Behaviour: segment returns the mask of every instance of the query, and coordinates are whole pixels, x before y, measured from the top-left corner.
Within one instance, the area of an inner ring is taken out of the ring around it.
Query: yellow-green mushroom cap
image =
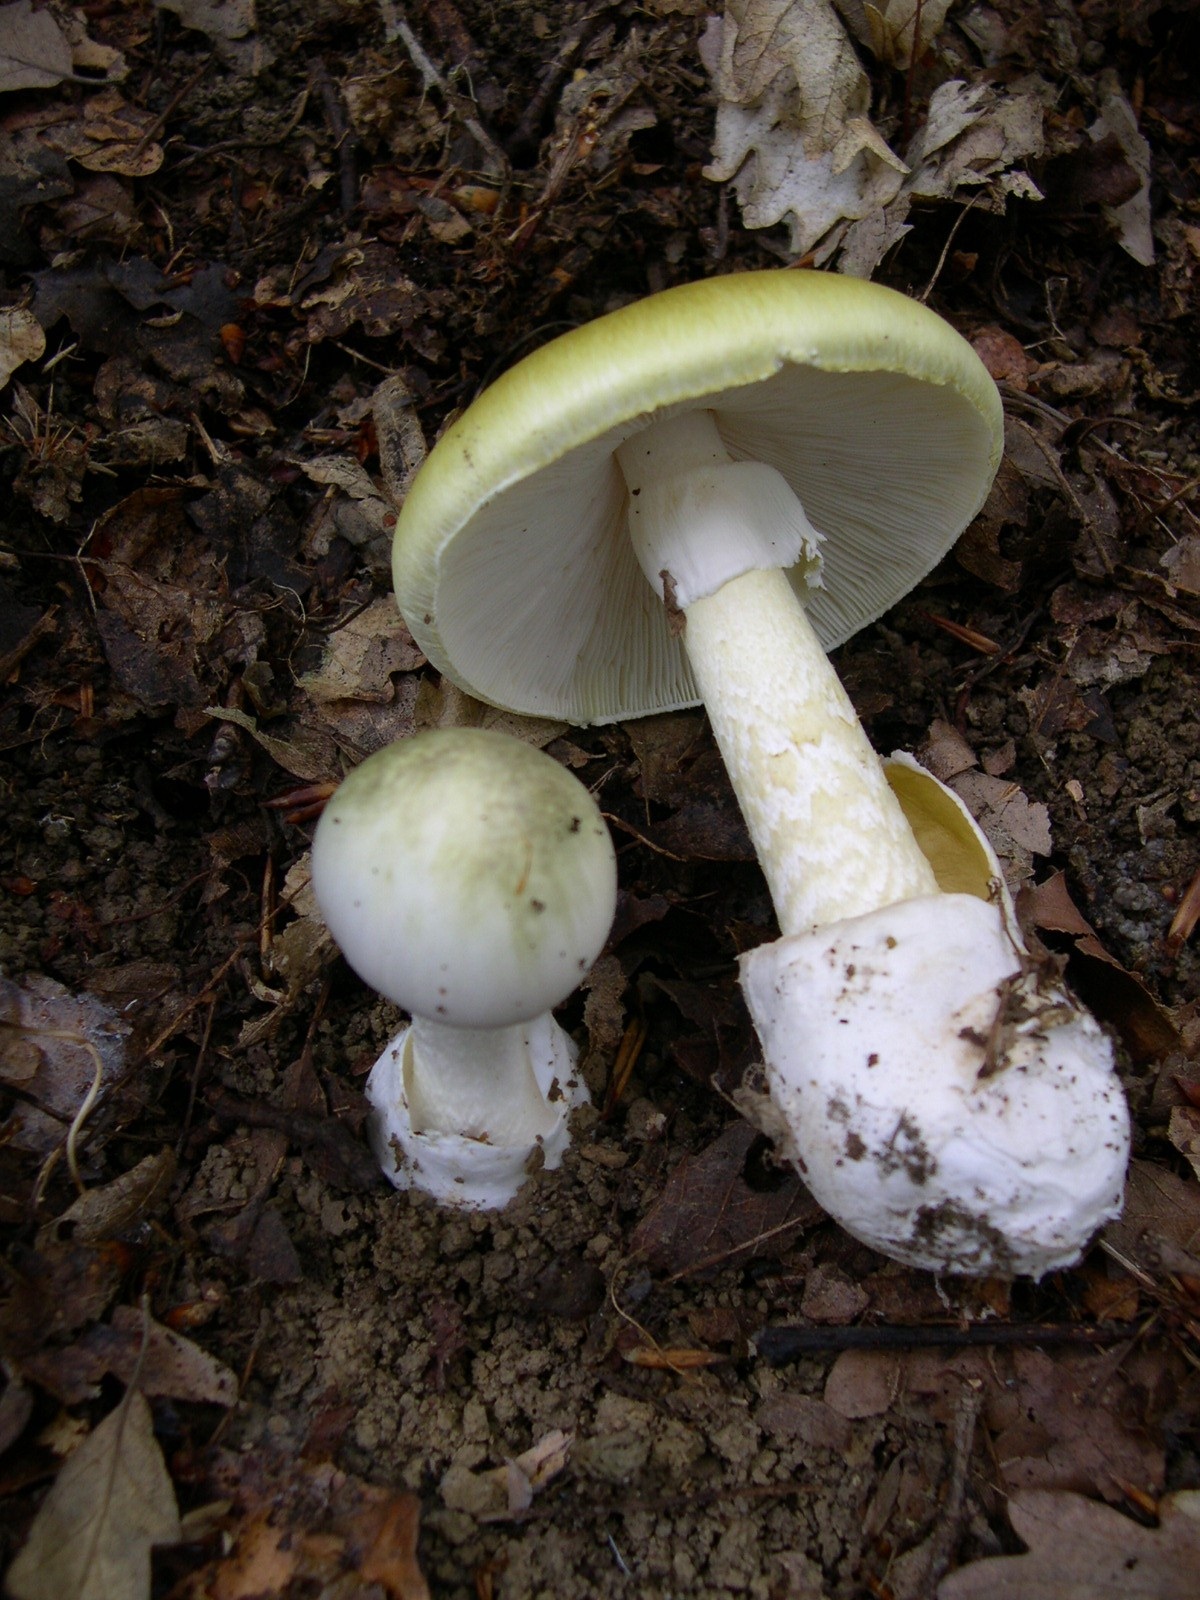
[[[696,704],[699,697],[672,622],[637,564],[626,529],[627,488],[613,451],[652,421],[690,409],[709,409],[733,459],[763,461],[781,471],[823,537],[821,587],[809,587],[798,568],[793,576],[822,644],[831,649],[889,608],[938,562],[983,503],[1000,458],[1003,436],[1000,400],[994,382],[964,338],[928,308],[883,286],[830,274],[781,270],[724,276],[671,289],[608,314],[549,343],[506,372],[449,427],[418,474],[397,519],[393,563],[397,600],[414,638],[437,668],[478,698],[510,709],[579,723],[603,722]]]

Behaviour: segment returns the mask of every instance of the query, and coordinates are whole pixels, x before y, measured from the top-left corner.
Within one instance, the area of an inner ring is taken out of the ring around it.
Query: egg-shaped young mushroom
[[[549,1014],[581,981],[601,950],[611,925],[616,893],[615,854],[594,799],[572,774],[543,752],[496,731],[434,730],[394,744],[369,757],[342,782],[323,813],[313,842],[313,885],[322,914],[351,967],[371,986],[410,1013],[413,1022],[386,1048],[367,1080],[371,1138],[385,1172],[397,1187],[420,1187],[446,1203],[481,1209],[504,1206],[525,1180],[532,1156],[555,1168],[569,1140],[568,1112],[587,1098],[570,1039]]]

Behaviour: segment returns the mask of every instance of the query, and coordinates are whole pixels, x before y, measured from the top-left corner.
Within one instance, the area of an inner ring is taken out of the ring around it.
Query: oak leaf
[[[132,1390],[68,1458],[35,1518],[25,1544],[7,1573],[7,1586],[15,1600],[146,1600],[150,1593],[150,1547],[178,1542],[181,1536],[175,1493],[153,1430],[150,1406],[141,1394]]]
[[[941,1582],[937,1600],[1194,1600],[1200,1563],[1200,1493],[1192,1491],[1166,1497],[1159,1505],[1159,1528],[1148,1528],[1112,1508],[1071,1493],[1029,1490],[1009,1500],[1009,1517],[1014,1530],[1029,1548],[1025,1554],[991,1558],[970,1564]]]

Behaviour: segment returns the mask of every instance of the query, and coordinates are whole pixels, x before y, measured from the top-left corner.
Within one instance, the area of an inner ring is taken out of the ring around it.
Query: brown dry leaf
[[[769,1437],[777,1439],[798,1439],[808,1446],[830,1450],[844,1456],[850,1447],[853,1435],[847,1418],[827,1402],[804,1394],[781,1392],[767,1398],[755,1414],[755,1422]]]
[[[555,1429],[521,1455],[498,1467],[475,1472],[459,1465],[449,1468],[438,1487],[447,1508],[464,1511],[480,1520],[493,1521],[519,1516],[527,1510],[537,1492],[565,1469],[575,1436]]]
[[[1136,115],[1128,99],[1120,93],[1110,93],[1104,97],[1097,120],[1087,132],[1094,143],[1114,139],[1125,161],[1138,180],[1138,190],[1128,199],[1117,205],[1104,205],[1104,214],[1115,231],[1121,247],[1139,264],[1147,267],[1154,264],[1155,254],[1151,207],[1151,148],[1139,129]]]
[[[1124,1482],[1153,1493],[1163,1485],[1164,1453],[1145,1417],[1148,1401],[1140,1385],[1114,1369],[1109,1354],[1068,1349],[1051,1356],[1036,1348],[996,1349],[923,1350],[848,1350],[838,1356],[826,1382],[824,1400],[838,1415],[850,1419],[883,1415],[897,1407],[904,1413],[951,1424],[966,1388],[979,1394],[993,1440],[991,1453],[1004,1487],[1011,1491],[1035,1489],[1093,1492],[1120,1499]]]
[[[1168,1128],[1168,1136],[1175,1147],[1188,1161],[1197,1177],[1200,1177],[1200,1109],[1192,1106],[1176,1106],[1171,1110]]]
[[[838,11],[854,34],[882,64],[903,69],[911,64],[915,36],[918,58],[943,27],[951,0],[885,0],[834,0]]]
[[[414,1494],[402,1492],[382,1492],[379,1499],[348,1520],[349,1545],[361,1551],[358,1561],[358,1576],[367,1584],[380,1584],[392,1600],[428,1600],[429,1590],[418,1565],[416,1553],[421,1503]]]
[[[257,73],[269,66],[273,58],[271,51],[256,37],[256,0],[153,0],[158,7],[177,15],[182,26],[201,32],[211,39],[220,59],[240,73]]]
[[[1177,589],[1182,589],[1192,594],[1200,594],[1200,533],[1187,533],[1160,558],[1160,565],[1167,570],[1170,583]]]
[[[1064,1350],[1053,1357],[1038,1349],[1017,1349],[995,1369],[1010,1373],[1009,1381],[1001,1390],[993,1378],[985,1401],[988,1423],[994,1434],[994,1452],[1006,1487],[1012,1491],[1030,1488],[1097,1492],[1108,1498],[1121,1498],[1123,1482],[1152,1493],[1161,1489],[1165,1470],[1163,1449],[1151,1425],[1142,1421],[1146,1399],[1137,1386],[1113,1370],[1109,1356],[1089,1351]]]
[[[1159,1505],[1159,1528],[1148,1528],[1109,1507],[1072,1494],[1030,1490],[1011,1497],[1008,1508],[1012,1528],[1029,1548],[1024,1555],[994,1557],[970,1564],[941,1582],[937,1600],[1195,1600],[1200,1562],[1200,1494],[1192,1491],[1166,1497]]]
[[[936,719],[917,753],[923,764],[959,796],[986,835],[999,860],[1010,890],[1015,893],[1032,877],[1035,856],[1049,855],[1052,845],[1048,807],[1040,802],[1031,801],[1014,782],[977,770],[977,757],[969,744],[949,724]]]
[[[137,1374],[140,1390],[147,1395],[226,1407],[236,1404],[239,1383],[233,1371],[192,1341],[154,1321],[146,1322],[139,1310],[128,1306],[116,1307],[109,1328],[98,1327],[87,1337],[105,1361],[106,1369],[127,1383]]]
[[[128,1172],[109,1182],[90,1189],[80,1196],[59,1216],[38,1231],[38,1247],[68,1238],[83,1243],[92,1243],[115,1237],[131,1226],[166,1197],[175,1176],[176,1160],[173,1152],[168,1148],[146,1157]]]
[[[311,343],[344,336],[356,323],[369,338],[388,338],[398,335],[426,360],[438,360],[442,348],[432,312],[435,298],[403,273],[397,253],[379,241],[343,248],[327,282],[304,295],[301,304],[307,316],[306,336]]]
[[[192,1573],[171,1591],[180,1600],[255,1600],[299,1592],[331,1596],[372,1595],[385,1600],[430,1600],[416,1557],[420,1503],[415,1494],[374,1486],[338,1468],[329,1459],[310,1460],[278,1446],[209,1454],[207,1492],[217,1500],[234,1503],[233,1514],[227,1518],[222,1554]]]
[[[790,250],[802,256],[840,222],[881,210],[898,192],[907,169],[867,119],[871,92],[865,71],[828,0],[729,0],[723,20],[711,26],[704,52],[719,95],[712,161],[704,173],[716,182],[733,181],[747,227],[767,227],[784,220],[790,228]]]
[[[1158,1059],[1179,1046],[1179,1032],[1137,975],[1129,972],[1105,949],[1098,936],[1071,899],[1064,873],[1058,872],[1043,883],[1026,887],[1019,897],[1018,910],[1023,926],[1037,930],[1065,934],[1076,940],[1071,978],[1083,997],[1102,1019],[1115,1026],[1135,1062],[1141,1063]]]
[[[824,255],[840,244],[838,270],[853,276],[869,277],[887,251],[910,230],[909,217],[912,204],[951,198],[968,190],[970,202],[992,212],[1002,212],[1010,195],[1037,200],[1041,195],[1023,167],[1043,150],[1044,101],[1037,87],[999,90],[954,80],[937,86],[931,97],[924,124],[904,153],[904,180],[884,206],[867,213],[824,246]]]
[[[1044,803],[1030,800],[1015,782],[970,770],[953,779],[952,787],[975,817],[999,858],[1008,886],[1014,893],[1032,877],[1035,856],[1048,856],[1052,848],[1049,813]]]
[[[51,87],[72,76],[73,66],[71,47],[53,13],[47,9],[35,10],[30,0],[16,0],[0,9],[0,93]]]
[[[745,1122],[732,1124],[700,1154],[685,1157],[671,1173],[663,1193],[635,1228],[630,1249],[653,1269],[681,1275],[732,1262],[742,1263],[758,1254],[779,1251],[796,1231],[811,1226],[824,1215],[796,1175],[780,1173],[774,1186],[764,1191],[751,1188],[744,1175],[747,1155],[758,1134]]]
[[[18,1102],[3,1125],[3,1138],[16,1147],[43,1157],[63,1142],[69,1126],[98,1077],[101,1092],[122,1074],[129,1025],[107,1006],[88,994],[74,996],[52,979],[32,974],[17,983],[0,977],[0,1081],[19,1085],[29,1099]]]
[[[145,1600],[150,1594],[150,1547],[179,1542],[180,1526],[174,1491],[154,1431],[150,1408],[143,1395],[132,1390],[67,1459],[35,1519],[26,1542],[7,1573],[7,1586],[16,1600]]]
[[[22,1362],[23,1373],[66,1405],[76,1405],[97,1397],[101,1380],[110,1373],[128,1385],[136,1375],[140,1391],[146,1395],[227,1407],[237,1402],[237,1380],[232,1371],[187,1338],[143,1317],[142,1312],[128,1306],[115,1309],[110,1325],[95,1325],[77,1344],[59,1349],[45,1349]]]
[[[1200,1183],[1178,1176],[1162,1163],[1133,1160],[1127,1175],[1124,1214],[1105,1229],[1104,1239],[1124,1256],[1145,1269],[1179,1270],[1200,1274]],[[1180,1252],[1186,1259],[1178,1262]]]
[[[39,359],[45,350],[45,334],[40,324],[30,311],[19,307],[0,311],[0,390],[6,385],[16,369],[25,362]],[[0,12],[0,25],[2,25],[2,12]]]
[[[244,729],[284,771],[307,783],[337,781],[341,765],[336,741],[312,729],[293,728],[289,739],[262,733],[255,718],[238,710],[216,706],[205,707],[206,714],[219,721],[228,722]]]
[[[386,704],[395,700],[394,674],[413,671],[426,659],[414,643],[392,599],[380,596],[340,627],[328,634],[326,653],[319,667],[297,681],[318,702],[357,700]]]
[[[883,1415],[892,1407],[901,1391],[904,1373],[903,1357],[898,1352],[850,1349],[839,1354],[827,1378],[824,1391],[824,1403],[838,1416],[848,1420]]]
[[[92,172],[115,173],[130,177],[149,177],[161,167],[164,156],[163,148],[151,136],[157,125],[156,117],[127,103],[116,89],[110,87],[83,104],[81,115],[54,125],[43,131],[41,138],[50,147]]]

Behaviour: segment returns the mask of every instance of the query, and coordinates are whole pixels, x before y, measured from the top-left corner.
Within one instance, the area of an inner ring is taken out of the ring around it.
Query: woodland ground
[[[967,1562],[1019,1550],[1040,1507],[1054,1529],[1038,1580],[996,1577],[977,1594],[1066,1595],[1057,1549],[1078,1534],[1096,1560],[1167,1549],[1172,1492],[1200,1486],[1200,1023],[1194,899],[1200,858],[1200,555],[1195,273],[1200,266],[1200,115],[1185,65],[1200,45],[1194,8],[1154,3],[974,7],[1002,31],[986,75],[1002,86],[1036,70],[1050,87],[1047,153],[1029,166],[1045,198],[921,208],[874,275],[928,300],[980,348],[1006,394],[1010,451],[991,502],[954,555],[892,613],[837,652],[837,664],[877,748],[919,750],[980,809],[1024,895],[1025,914],[1117,1036],[1137,1129],[1128,1214],[1078,1268],[1034,1284],[940,1282],[877,1258],[829,1223],[740,1123],[727,1097],[755,1056],[733,957],[772,934],[771,908],[701,712],[596,730],[527,728],[595,791],[618,841],[622,898],[610,950],[562,1018],[579,1039],[595,1101],[561,1170],[535,1178],[503,1215],[457,1216],[382,1186],[359,1141],[363,1076],[398,1022],[341,964],[297,900],[312,825],[294,795],[414,728],[493,717],[437,681],[393,617],[373,393],[398,376],[425,440],[502,367],[557,331],[675,281],[791,261],[781,229],[746,230],[730,189],[708,179],[715,99],[696,50],[705,8],[688,0],[565,6],[418,0],[405,13],[353,0],[260,0],[255,25],[223,40],[236,7],[90,2],[81,9],[90,38],[125,54],[125,78],[27,89],[0,97],[0,286],[48,337],[0,394],[0,642],[6,838],[0,893],[5,1015],[0,1211],[7,1232],[0,1463],[6,1565],[81,1434],[143,1393],[183,1521],[145,1586],[113,1578],[108,1595],[448,1597],[922,1597]],[[1084,132],[1115,86],[1135,109],[1151,149],[1155,262],[1131,260],[1104,208],[1129,196],[1129,164]],[[937,52],[910,74],[872,68],[877,117],[919,118]],[[99,1059],[103,1091],[78,1136],[79,1201],[63,1144]],[[763,1328],[805,1326],[813,1347],[773,1363]],[[1145,1594],[1186,1594],[1186,1537]],[[946,26],[970,72],[985,70],[954,12]]]

